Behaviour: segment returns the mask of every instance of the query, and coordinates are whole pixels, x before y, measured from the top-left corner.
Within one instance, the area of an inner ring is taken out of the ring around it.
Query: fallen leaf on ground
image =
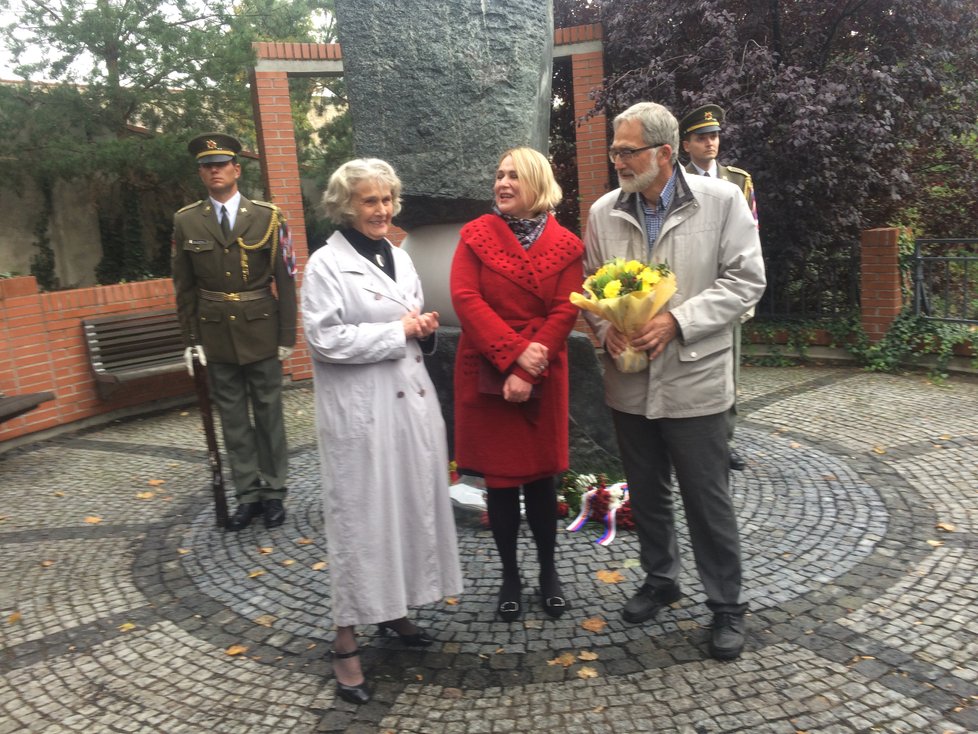
[[[55,497],[63,497],[65,496],[64,492],[60,491],[55,491],[54,494]]]
[[[602,569],[597,572],[597,578],[601,581],[607,584],[614,584],[619,583],[624,580],[625,577],[618,570],[612,570]]]
[[[561,665],[566,668],[574,664],[576,659],[573,653],[569,652],[566,652],[553,659],[547,661],[548,666]]]
[[[256,623],[263,626],[270,627],[276,621],[276,617],[270,614],[262,615],[255,619]]]
[[[178,554],[183,555],[185,555],[194,552],[190,549],[186,548],[178,548],[177,550]]]
[[[936,528],[945,532],[955,532],[956,526],[950,523],[940,522],[935,525]]]
[[[166,480],[156,479],[151,479],[153,480],[148,480],[147,484],[151,486],[159,486],[164,484]]]
[[[796,442],[792,442],[789,444],[789,448],[796,449],[803,447],[800,443]]]
[[[282,561],[281,560],[281,565],[285,566],[289,566],[293,565],[296,561],[293,559],[286,559]]]
[[[594,669],[588,666],[584,666],[577,671],[577,676],[582,679],[594,678],[598,677],[598,672]]]
[[[40,562],[41,567],[46,568],[50,567],[50,566],[54,565],[55,561],[53,560],[47,559]]]
[[[931,539],[927,539],[927,544],[933,547],[940,547],[944,545],[944,542],[939,540]]]
[[[630,558],[623,561],[622,567],[626,569],[640,567],[641,563],[640,559],[636,558]]]
[[[311,539],[303,537],[296,540],[296,544],[301,545],[308,545],[313,543],[314,541]]]
[[[127,632],[132,630],[136,628],[136,624],[129,622],[124,622],[117,627],[120,632]]]
[[[875,453],[880,455],[887,454],[886,449],[880,446],[874,446],[872,450]]]
[[[833,474],[825,474],[827,475],[823,475],[823,479],[827,481],[835,481],[837,480],[837,476]]]
[[[98,524],[102,522],[102,518],[97,516],[86,516],[83,521],[88,524]]]
[[[593,714],[594,713],[601,713],[607,708],[603,705],[600,705],[592,709]]]
[[[578,660],[593,661],[599,658],[599,654],[589,651],[584,651],[578,654]]]
[[[328,567],[328,563],[324,561],[319,562],[315,563],[311,566],[312,570],[320,571],[325,569]]]
[[[259,547],[258,550],[260,554],[269,554],[273,552],[275,548],[271,547]]]
[[[600,632],[607,626],[607,622],[599,617],[593,617],[586,620],[582,623],[582,627],[587,630],[595,633]]]
[[[250,578],[255,578],[265,574],[265,571],[261,569],[257,569],[259,570],[254,570],[249,573],[248,576]]]
[[[155,493],[151,491],[143,491],[145,492],[140,492],[136,494],[136,498],[145,500],[146,499],[150,499],[154,497]]]
[[[235,644],[228,647],[225,651],[227,655],[232,656],[240,655],[248,650],[247,646],[239,644]]]
[[[444,600],[447,605],[454,606],[459,604],[459,602],[458,598],[454,597],[449,597]]]
[[[14,624],[20,621],[23,615],[18,611],[8,616],[7,621],[8,624]]]

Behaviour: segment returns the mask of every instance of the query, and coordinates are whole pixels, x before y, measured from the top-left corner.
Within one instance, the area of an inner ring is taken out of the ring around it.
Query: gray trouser
[[[288,456],[282,402],[282,366],[277,356],[246,365],[222,363],[208,363],[212,398],[220,413],[225,446],[231,468],[235,491],[239,503],[284,497],[287,478]],[[249,404],[254,420],[253,425],[249,416]],[[261,485],[261,479],[265,480],[266,488]]]
[[[644,417],[612,410],[612,414],[629,489],[632,510],[640,545],[640,558],[648,586],[659,587],[677,582],[681,565],[675,527],[670,470],[675,469],[687,520],[697,570],[706,592],[708,606],[714,611],[744,611],[739,533],[728,485],[729,450],[726,439],[726,413],[690,418],[649,420]]]

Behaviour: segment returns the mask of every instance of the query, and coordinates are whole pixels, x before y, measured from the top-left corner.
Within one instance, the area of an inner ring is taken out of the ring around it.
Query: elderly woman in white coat
[[[423,362],[422,343],[433,342],[438,323],[438,312],[423,312],[422,286],[408,254],[385,239],[393,217],[399,211],[401,184],[390,164],[378,159],[358,159],[343,164],[331,177],[322,202],[330,219],[341,227],[308,259],[302,291],[303,325],[313,359],[317,425],[332,589],[333,621],[338,626],[332,654],[338,697],[355,704],[366,703],[371,697],[360,664],[354,626],[372,624],[398,635],[403,645],[429,646],[433,639],[407,618],[408,607],[433,603],[462,591],[453,513],[449,494],[446,431],[435,390]]]

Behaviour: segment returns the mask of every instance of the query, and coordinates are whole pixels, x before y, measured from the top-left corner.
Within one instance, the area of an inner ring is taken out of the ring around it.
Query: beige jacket
[[[686,174],[675,168],[676,190],[657,241],[649,252],[638,194],[624,194],[619,188],[601,197],[591,208],[585,238],[585,269],[590,274],[610,258],[620,257],[648,262],[666,262],[676,274],[678,290],[665,307],[679,323],[680,334],[646,370],[632,375],[618,372],[607,354],[603,354],[606,403],[614,409],[652,419],[694,417],[726,411],[734,401],[732,335],[734,323],[763,296],[766,281],[757,226],[741,191],[729,182]],[[587,313],[586,317],[603,345],[608,324]]]

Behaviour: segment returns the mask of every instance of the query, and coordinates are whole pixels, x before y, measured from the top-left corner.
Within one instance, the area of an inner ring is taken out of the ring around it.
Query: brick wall
[[[9,395],[50,391],[56,398],[20,417],[0,424],[0,442],[32,433],[171,398],[194,395],[193,379],[184,373],[148,378],[123,384],[107,401],[99,397],[90,367],[81,322],[85,318],[121,313],[175,308],[172,280],[163,279],[39,294],[34,277],[0,278],[0,392]],[[301,379],[312,374],[308,356],[297,355],[284,366],[293,379]]]
[[[870,341],[875,343],[881,340],[902,308],[901,276],[899,266],[899,228],[879,228],[863,231],[861,239],[860,290],[861,323]]]

